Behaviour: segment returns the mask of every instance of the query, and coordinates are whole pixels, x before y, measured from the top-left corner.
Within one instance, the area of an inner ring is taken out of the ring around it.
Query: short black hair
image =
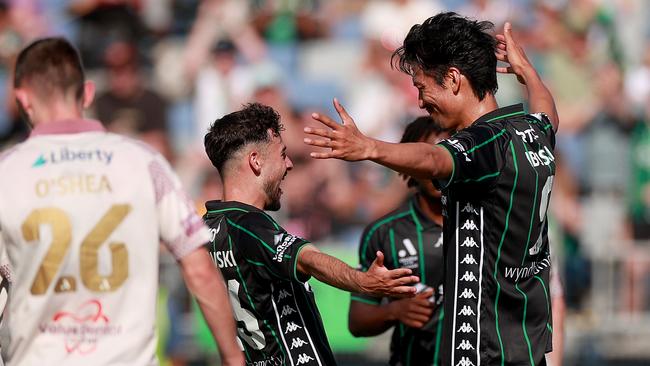
[[[429,138],[433,134],[438,135],[449,132],[429,116],[422,116],[417,118],[407,125],[401,138],[400,143],[420,142]],[[412,178],[406,175],[401,175],[405,180],[406,178],[408,187],[413,187],[417,186],[417,182]]]
[[[243,109],[226,115],[216,120],[211,126],[204,139],[204,144],[206,152],[212,163],[223,177],[223,169],[227,161],[243,147],[251,143],[270,142],[270,137],[268,132],[270,129],[274,136],[280,136],[280,132],[284,129],[280,121],[280,115],[271,107],[258,103],[246,104]]]
[[[83,65],[79,53],[73,45],[65,39],[60,37],[51,37],[36,40],[22,50],[17,57],[14,74],[14,88],[19,88],[25,84],[32,84],[40,96],[48,96],[58,92],[66,94],[70,91],[74,92],[75,98],[80,101],[83,97],[85,79]]]
[[[433,77],[439,85],[443,85],[445,75],[450,67],[456,67],[469,81],[476,96],[481,100],[489,93],[494,94],[497,90],[496,66],[497,62],[495,53],[497,43],[495,37],[487,32],[493,28],[494,24],[488,21],[478,21],[463,17],[453,12],[444,12],[429,18],[421,24],[416,24],[411,28],[402,45],[392,54],[391,61],[393,66],[408,74],[413,75],[415,68],[421,68],[424,73]]]

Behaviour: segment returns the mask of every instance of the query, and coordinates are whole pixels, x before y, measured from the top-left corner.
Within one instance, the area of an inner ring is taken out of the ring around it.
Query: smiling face
[[[282,193],[281,184],[288,172],[294,165],[286,153],[286,147],[280,136],[273,135],[266,148],[264,161],[263,178],[263,187],[266,197],[264,205],[264,210],[276,211],[281,208],[280,200]]]
[[[428,75],[420,68],[415,68],[412,77],[413,84],[418,90],[418,104],[420,108],[426,110],[432,118],[436,120],[445,129],[450,129],[455,130],[460,123],[458,116],[460,96],[455,90],[457,90],[451,76],[444,76],[443,85],[438,84],[434,77]]]

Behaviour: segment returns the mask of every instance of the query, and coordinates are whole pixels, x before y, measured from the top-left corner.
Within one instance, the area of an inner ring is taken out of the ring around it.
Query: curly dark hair
[[[280,133],[284,128],[280,121],[280,115],[271,107],[257,103],[246,104],[241,110],[226,115],[216,120],[211,126],[204,138],[204,144],[206,152],[212,163],[222,175],[225,164],[236,153],[245,146],[251,143],[270,142],[269,129],[274,136],[280,136]]]
[[[444,12],[429,18],[421,24],[417,24],[412,27],[404,40],[403,45],[394,52],[391,58],[392,66],[410,75],[414,73],[416,68],[421,68],[424,73],[433,77],[439,85],[443,85],[445,75],[450,67],[456,67],[469,81],[476,96],[481,100],[489,93],[494,94],[497,89],[496,66],[497,62],[495,53],[497,42],[493,35],[488,33],[495,25],[488,21],[478,21],[463,17],[453,12]]]

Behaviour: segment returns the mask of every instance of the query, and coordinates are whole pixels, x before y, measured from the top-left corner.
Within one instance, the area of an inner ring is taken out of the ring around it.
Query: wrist
[[[378,143],[378,141],[374,139],[368,137],[367,141],[366,154],[365,152],[366,156],[365,160],[375,160],[379,158]]]

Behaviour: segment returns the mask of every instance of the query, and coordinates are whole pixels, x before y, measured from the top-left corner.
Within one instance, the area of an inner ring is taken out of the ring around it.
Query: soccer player
[[[270,107],[259,104],[249,104],[242,109],[216,120],[205,137],[205,147],[208,156],[221,175],[224,187],[224,201],[210,201],[206,203],[207,212],[205,218],[212,230],[213,238],[210,249],[216,265],[220,267],[226,281],[237,323],[239,338],[244,348],[248,364],[260,365],[336,365],[335,360],[327,340],[321,319],[314,300],[314,295],[307,281],[312,276],[326,283],[344,290],[383,296],[407,297],[415,294],[416,288],[408,285],[419,281],[409,268],[390,270],[383,267],[383,252],[372,253],[374,260],[366,272],[357,271],[337,259],[322,253],[307,241],[287,232],[264,211],[280,210],[281,184],[292,165],[281,137],[280,115]]]
[[[434,147],[425,143],[392,144],[372,139],[362,134],[342,106],[335,99],[334,104],[343,122],[339,124],[325,115],[312,116],[329,128],[305,128],[305,132],[318,138],[304,138],[307,144],[332,149],[327,152],[311,152],[313,158],[336,158],[353,161],[371,160],[415,178],[432,179],[443,191],[445,285],[444,308],[445,312],[442,351],[444,365],[545,365],[545,352],[551,351],[552,326],[549,287],[550,260],[546,214],[555,172],[554,149],[558,118],[553,98],[521,48],[513,39],[510,24],[505,25],[503,34],[495,37],[488,33],[493,24],[466,19],[454,13],[441,13],[412,28],[394,55],[401,70],[410,74],[419,92],[419,105],[444,127],[457,132]],[[497,89],[496,72],[513,73],[525,84],[532,114],[527,114],[521,104],[499,108],[494,95]],[[507,66],[497,68],[497,60],[507,62]],[[462,279],[466,273],[476,278],[469,281]]]
[[[385,261],[386,268],[411,268],[421,281],[417,286],[420,291],[415,297],[397,300],[361,294],[353,294],[351,298],[349,317],[349,329],[354,336],[374,336],[394,327],[390,348],[390,365],[440,365],[440,344],[443,313],[442,309],[443,293],[442,206],[440,200],[440,191],[435,188],[430,180],[405,177],[408,181],[408,186],[416,188],[416,193],[401,207],[391,212],[367,226],[362,236],[359,251],[359,261],[362,270],[366,270],[369,266],[373,254],[378,250],[389,254]],[[449,135],[428,116],[418,118],[406,127],[401,143],[426,142],[433,145]]]
[[[93,101],[94,83],[85,81],[82,64],[76,49],[63,38],[45,38],[34,42],[20,52],[15,65],[14,88],[19,110],[33,129],[28,139],[2,155],[0,161],[0,224],[2,239],[7,245],[10,262],[17,272],[10,292],[8,321],[11,340],[8,351],[8,363],[20,365],[156,365],[155,313],[158,277],[159,243],[161,239],[178,261],[188,287],[195,294],[220,350],[225,365],[244,365],[244,358],[235,341],[235,327],[225,288],[220,277],[203,245],[210,240],[208,228],[203,224],[168,163],[158,154],[143,144],[105,131],[100,122],[82,118],[83,111]]]

